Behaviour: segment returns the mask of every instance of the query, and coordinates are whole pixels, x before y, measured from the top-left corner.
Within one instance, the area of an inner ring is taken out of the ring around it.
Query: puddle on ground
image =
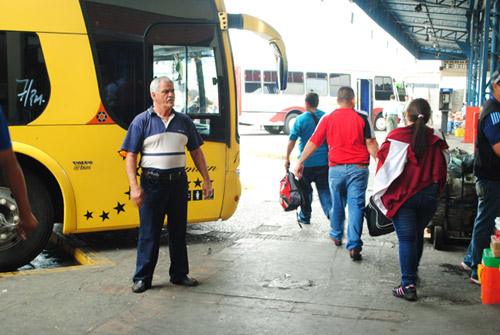
[[[17,271],[25,271],[41,269],[46,269],[79,265],[80,265],[72,256],[65,252],[53,243],[48,243],[45,249],[34,259],[28,264],[22,267],[17,269]]]
[[[467,272],[462,269],[461,266],[450,264],[444,263],[439,265],[442,269],[442,272],[449,273],[456,275],[462,276],[467,275]]]
[[[297,288],[303,289],[314,286],[314,281],[305,279],[301,280],[293,280],[289,274],[284,275],[279,277],[272,280],[266,280],[262,287],[270,288],[289,289],[299,289]]]

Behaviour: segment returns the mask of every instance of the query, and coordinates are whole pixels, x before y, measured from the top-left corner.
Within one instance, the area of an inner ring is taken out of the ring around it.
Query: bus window
[[[337,97],[338,90],[343,86],[351,86],[351,79],[349,74],[330,73],[329,77],[330,95],[332,97]]]
[[[0,74],[0,105],[10,125],[25,125],[35,120],[44,110],[48,103],[50,95],[50,83],[45,63],[38,36],[34,33],[18,32],[10,32],[0,31]]]
[[[318,94],[320,96],[327,96],[328,94],[328,84],[327,73],[307,72],[306,75],[306,88],[307,92],[314,92]]]
[[[166,76],[171,78],[174,82],[176,93],[175,109],[184,113],[216,114],[219,113],[217,106],[218,96],[217,87],[212,80],[212,78],[217,78],[214,56],[214,52],[210,48],[200,47],[154,46],[153,65],[153,77]]]
[[[216,51],[218,43],[215,32],[214,27],[209,25],[200,25],[190,26],[182,24],[159,24],[149,30],[147,34],[148,50],[152,50],[152,56],[150,60],[152,67],[152,77],[167,76],[173,81],[176,95],[175,104],[175,110],[187,114],[193,119],[199,132],[205,139],[216,140],[225,140],[227,118],[222,117],[219,108],[219,91],[218,78],[222,78],[224,75],[217,62],[221,61]],[[178,39],[182,36],[182,42]]]
[[[392,81],[391,77],[385,76],[375,76],[374,80],[375,88],[375,100],[390,100],[390,95],[394,94],[392,86]]]
[[[277,82],[277,75],[276,71],[263,71],[264,77],[264,81],[263,86],[264,84],[264,94],[278,94],[279,92],[276,82]]]
[[[283,91],[283,94],[287,94],[304,95],[304,77],[302,72],[289,72],[288,75],[288,80],[287,87],[285,91]]]
[[[245,73],[245,93],[261,93],[261,75],[259,70],[246,70]]]

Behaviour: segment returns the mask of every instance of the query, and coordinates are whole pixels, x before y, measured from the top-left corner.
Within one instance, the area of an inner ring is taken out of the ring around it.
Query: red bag
[[[285,211],[291,211],[296,209],[303,204],[304,200],[303,193],[296,178],[294,174],[287,169],[285,177],[281,180],[280,185],[280,203]]]

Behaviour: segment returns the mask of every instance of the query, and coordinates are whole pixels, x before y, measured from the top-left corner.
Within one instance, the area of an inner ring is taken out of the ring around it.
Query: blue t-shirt
[[[7,122],[0,106],[0,150],[3,150],[12,148],[12,144],[11,142],[10,135]]]
[[[141,168],[146,168],[158,170],[166,170],[174,168],[184,168],[186,164],[185,148],[191,151],[200,147],[204,143],[192,120],[187,115],[173,111],[167,122],[162,118],[151,108],[136,116],[130,125],[126,136],[122,145],[122,150],[141,154],[141,159],[140,164]]]
[[[289,136],[289,141],[295,141],[299,138],[299,151],[300,149],[299,159],[307,143],[314,132],[317,125],[313,117],[310,112],[306,112],[297,117]],[[304,163],[304,167],[311,167],[328,165],[328,148],[326,141],[319,147],[318,147],[314,154],[309,157]],[[325,113],[318,109],[314,113],[319,121]]]

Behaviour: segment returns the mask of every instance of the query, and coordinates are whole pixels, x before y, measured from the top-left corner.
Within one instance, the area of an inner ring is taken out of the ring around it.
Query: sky
[[[355,4],[347,0],[225,0],[226,12],[235,14],[240,13],[252,15],[266,21],[280,33],[286,46],[290,70],[303,67],[345,70],[372,70],[389,74],[420,71],[433,72],[438,71],[440,63],[436,61],[418,61],[403,47],[372,20]],[[255,34],[245,31],[231,30],[230,34],[234,57],[237,65],[264,63],[266,67],[274,65],[274,55],[266,42]]]

